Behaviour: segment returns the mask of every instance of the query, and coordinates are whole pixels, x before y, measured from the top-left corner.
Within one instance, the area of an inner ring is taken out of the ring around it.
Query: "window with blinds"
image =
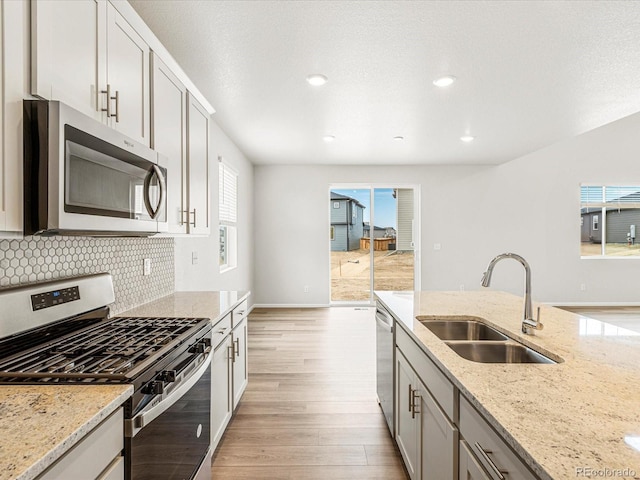
[[[636,227],[640,227],[640,185],[608,186],[580,185],[580,199],[581,257],[603,256],[612,257],[640,257],[640,246],[636,238]]]
[[[233,268],[237,265],[237,213],[238,175],[234,170],[220,160],[219,167],[219,243],[220,247],[219,254],[219,262],[221,271],[227,270]]]

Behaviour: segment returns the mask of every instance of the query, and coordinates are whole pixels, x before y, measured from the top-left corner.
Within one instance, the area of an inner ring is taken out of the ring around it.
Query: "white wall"
[[[253,224],[253,183],[254,177],[253,166],[244,156],[215,122],[215,115],[212,124],[210,142],[210,166],[212,170],[211,201],[211,235],[206,237],[178,237],[175,241],[175,257],[176,291],[252,290],[253,278],[253,241],[254,237]],[[218,261],[219,242],[218,231],[218,156],[222,156],[229,165],[238,172],[238,264],[236,268],[221,274]],[[195,250],[198,255],[198,264],[192,265],[192,254]]]
[[[581,260],[579,249],[579,186],[581,182],[612,184],[640,184],[640,145],[635,139],[640,129],[640,113],[583,135],[560,143],[500,166],[470,167],[417,167],[255,166],[255,303],[260,304],[294,304],[319,305],[329,303],[328,188],[331,183],[421,184],[421,211],[422,289],[458,290],[462,284],[467,290],[478,289],[481,275],[489,261],[498,253],[510,251],[523,255],[532,266],[534,300],[561,303],[640,303],[640,289],[637,281],[640,270],[640,260],[600,259]],[[504,261],[495,268],[492,287],[520,294],[523,289],[523,270],[515,261]],[[434,251],[433,243],[441,243],[441,250]],[[586,283],[587,291],[580,291],[580,283]],[[304,293],[303,285],[310,285],[310,293]]]

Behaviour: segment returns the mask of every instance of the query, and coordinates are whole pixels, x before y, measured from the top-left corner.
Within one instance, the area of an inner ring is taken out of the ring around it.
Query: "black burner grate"
[[[118,317],[96,324],[53,341],[49,341],[28,350],[0,360],[0,381],[80,381],[84,382],[101,381],[130,381],[137,373],[162,357],[197,331],[208,319],[178,318],[137,318]]]

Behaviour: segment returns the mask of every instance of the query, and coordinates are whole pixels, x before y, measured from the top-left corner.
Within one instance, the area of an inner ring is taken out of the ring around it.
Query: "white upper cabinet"
[[[110,97],[108,113],[112,127],[130,137],[146,145],[150,145],[149,98],[149,58],[150,50],[148,44],[144,40],[112,5],[108,2],[107,17],[108,21],[107,36],[107,88]]]
[[[28,22],[27,5],[23,2],[1,1],[0,6],[0,155],[0,238],[21,236],[23,223],[22,170],[23,148],[22,123],[23,112],[22,100],[25,95],[25,79],[28,38],[26,38]]]
[[[106,34],[107,4],[106,0],[61,0],[55,1],[32,0],[31,5],[32,27],[32,94],[47,99],[60,101],[69,105],[87,115],[100,120],[106,121],[106,113],[101,110],[106,107],[106,95],[100,92],[106,89]]]
[[[90,116],[105,122],[130,137],[146,145],[150,145],[149,68],[149,46],[116,9],[107,0],[31,0],[32,24],[32,94],[45,99],[61,101]]]
[[[187,139],[188,174],[188,213],[189,233],[198,234],[210,234],[210,183],[211,169],[209,163],[209,128],[210,116],[205,109],[192,95],[188,94]]]
[[[169,227],[168,233],[187,233],[187,196],[186,173],[186,118],[187,90],[172,71],[162,62],[158,56],[152,53],[152,147],[165,157],[163,166],[167,168],[169,172],[167,184],[167,207]]]

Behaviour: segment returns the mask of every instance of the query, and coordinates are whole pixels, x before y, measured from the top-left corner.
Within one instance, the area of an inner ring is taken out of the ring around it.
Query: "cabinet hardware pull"
[[[193,225],[194,229],[196,226],[196,210],[194,207],[193,212],[188,212],[188,216],[191,216],[189,215],[193,214],[193,220],[192,224],[189,220],[189,224]]]
[[[415,415],[420,413],[420,411],[416,408],[420,405],[415,403],[417,399],[419,403],[420,395],[417,389],[413,390],[411,398],[412,414],[412,418],[415,418]]]
[[[186,213],[188,217],[188,211],[186,210],[179,210],[180,216],[180,226],[182,226],[185,224],[184,219],[184,214]]]
[[[116,90],[114,100],[115,98],[115,108],[116,110],[115,115],[111,115],[115,117],[116,123],[119,123],[119,91]]]
[[[229,345],[227,348],[228,354],[228,360],[235,362],[234,354],[233,345]]]
[[[408,403],[408,411],[411,412],[412,412],[412,388],[411,384],[409,384],[409,388]]]
[[[488,455],[493,452],[490,450],[486,450],[477,442],[475,442],[475,447],[482,458],[487,463],[488,463],[491,469],[495,474],[496,477],[500,480],[505,480],[504,474],[508,474],[507,470],[500,470]]]
[[[234,352],[237,357],[239,357],[239,339],[235,339],[237,340],[234,340],[235,348],[234,347]]]
[[[107,84],[107,89],[105,90],[101,90],[101,94],[106,94],[106,108],[101,108],[101,111],[106,112],[108,118],[112,116],[111,111],[110,104],[111,106],[111,88],[110,84]]]

